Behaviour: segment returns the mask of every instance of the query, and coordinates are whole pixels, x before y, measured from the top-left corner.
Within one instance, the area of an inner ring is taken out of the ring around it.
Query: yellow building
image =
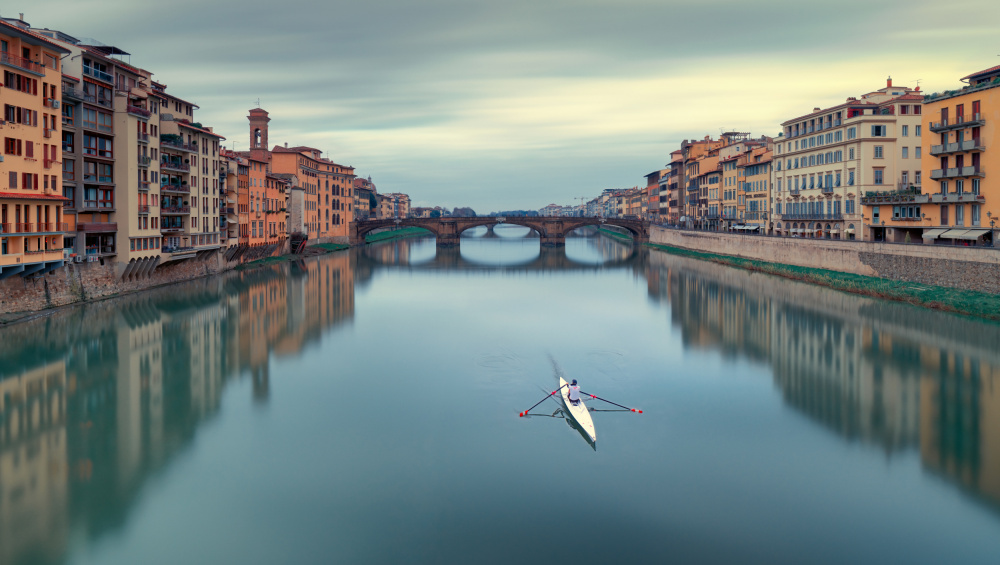
[[[64,234],[68,229],[63,216],[63,199],[58,164],[62,158],[60,113],[61,91],[61,57],[68,53],[66,49],[45,37],[30,31],[27,24],[19,20],[0,20],[0,65],[4,73],[2,93],[4,112],[2,130],[4,142],[0,174],[0,279],[17,274],[23,276],[50,271],[64,264]]]
[[[776,141],[774,152],[774,228],[776,234],[802,237],[902,241],[905,235],[881,223],[887,218],[878,210],[862,212],[860,197],[904,185],[920,185],[921,121],[922,95],[907,87],[893,86],[890,77],[885,87],[826,109],[816,108],[811,112],[782,123],[783,133]]]
[[[770,227],[768,221],[768,214],[770,206],[771,187],[770,182],[771,177],[772,151],[768,146],[754,148],[741,156],[737,165],[737,177],[741,179],[740,196],[745,198],[745,208],[743,212],[743,218],[744,230],[765,234],[770,233]]]
[[[882,201],[877,203],[887,224],[897,224],[905,221],[922,229],[914,229],[912,240],[927,243],[980,244],[996,242],[994,232],[1000,212],[1000,182],[985,173],[997,174],[998,153],[988,153],[1000,140],[996,123],[1000,116],[1000,65],[964,77],[967,86],[957,90],[926,96],[924,103],[923,129],[928,133],[923,138],[924,157],[922,167],[927,189],[880,195]]]

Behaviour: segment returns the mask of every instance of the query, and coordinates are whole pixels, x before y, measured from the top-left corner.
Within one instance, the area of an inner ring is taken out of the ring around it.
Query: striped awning
[[[970,229],[965,231],[963,234],[954,236],[956,239],[971,240],[976,240],[981,236],[989,232],[991,230],[983,229]]]
[[[960,236],[964,235],[968,230],[966,229],[950,229],[939,235],[940,238],[945,239],[950,239],[961,238]]]

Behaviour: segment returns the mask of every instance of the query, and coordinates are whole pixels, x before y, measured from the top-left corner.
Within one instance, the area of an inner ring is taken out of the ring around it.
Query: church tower
[[[257,160],[270,163],[269,155],[268,136],[268,124],[270,120],[268,116],[268,112],[260,108],[249,109],[250,139],[250,156]]]

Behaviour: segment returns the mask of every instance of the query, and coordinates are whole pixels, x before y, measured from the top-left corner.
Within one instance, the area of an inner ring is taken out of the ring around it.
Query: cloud
[[[198,120],[214,127],[240,149],[248,140],[246,113],[258,98],[272,116],[270,141],[316,146],[374,179],[380,190],[406,192],[418,203],[473,207],[479,211],[537,207],[599,192],[603,188],[642,184],[644,174],[663,166],[680,141],[732,129],[773,136],[783,120],[880,87],[889,74],[899,83],[934,90],[956,86],[958,77],[995,63],[994,30],[987,24],[1000,18],[1000,7],[991,2],[952,2],[949,13],[977,15],[940,19],[940,4],[929,0],[872,2],[856,0],[807,4],[777,0],[680,2],[644,0],[510,0],[503,2],[457,0],[338,2],[287,0],[283,2],[175,0],[168,5],[107,0],[39,1],[25,17],[34,25],[111,43],[132,53],[131,62],[149,70],[176,95],[199,104]]]

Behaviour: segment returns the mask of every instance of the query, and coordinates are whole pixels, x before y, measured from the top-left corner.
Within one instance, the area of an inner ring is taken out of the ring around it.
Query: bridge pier
[[[562,234],[552,235],[546,234],[542,234],[541,237],[540,245],[544,247],[561,247],[565,246],[565,236]]]

